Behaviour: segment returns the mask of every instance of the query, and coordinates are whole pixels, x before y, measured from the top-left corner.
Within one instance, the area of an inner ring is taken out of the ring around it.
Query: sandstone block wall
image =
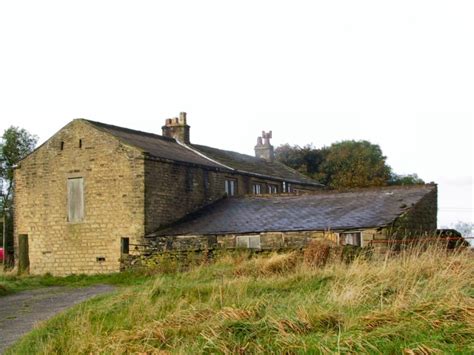
[[[174,222],[188,214],[224,196],[224,177],[221,173],[201,167],[184,164],[179,164],[169,163],[147,159],[145,163],[145,217],[146,233],[150,233],[162,226]]]
[[[50,273],[54,275],[105,273],[119,271],[120,247],[121,237],[129,237],[131,242],[141,242],[144,234],[144,162],[141,152],[133,148],[125,146],[113,137],[98,130],[81,120],[75,120],[59,132],[33,153],[21,162],[15,173],[15,251],[18,255],[18,235],[28,235],[29,249],[30,273],[35,274]],[[67,203],[67,179],[80,177],[84,179],[85,216],[82,221],[75,223],[68,222]]]

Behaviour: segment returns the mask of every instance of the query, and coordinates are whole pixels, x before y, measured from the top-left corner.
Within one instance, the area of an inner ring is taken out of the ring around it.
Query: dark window
[[[252,189],[253,194],[257,195],[262,193],[261,190],[261,185],[259,184],[253,184]]]
[[[226,179],[225,182],[225,191],[228,196],[235,196],[237,191],[237,181],[234,179]]]
[[[64,143],[62,140],[60,143],[60,150],[64,150]]]
[[[361,239],[361,233],[359,232],[347,232],[345,233],[340,233],[339,235],[340,239],[340,243],[341,245],[345,245],[362,246]]]
[[[207,170],[204,170],[203,175],[203,180],[205,189],[208,189],[210,186],[209,178],[209,174]]]
[[[82,143],[83,145],[82,139],[79,139],[79,148],[82,148]]]
[[[84,187],[83,178],[70,178],[67,182],[68,204],[68,222],[81,222],[84,218]]]
[[[186,171],[185,182],[185,188],[186,192],[192,192],[193,190],[193,183],[194,183],[193,179],[193,175],[192,170],[188,168]]]
[[[127,237],[122,237],[121,240],[121,253],[124,254],[129,254],[129,238]]]

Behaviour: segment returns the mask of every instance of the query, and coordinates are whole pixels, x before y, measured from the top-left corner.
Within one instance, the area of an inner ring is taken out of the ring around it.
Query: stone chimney
[[[165,124],[162,128],[162,135],[166,137],[173,138],[177,140],[182,143],[189,144],[190,142],[190,127],[187,123],[186,118],[186,112],[181,112],[178,117],[166,119]]]
[[[270,140],[272,137],[272,131],[267,132],[269,133],[263,132],[262,131],[262,136],[257,138],[257,144],[255,147],[255,155],[257,158],[261,158],[271,162],[274,160],[274,147],[270,144]]]

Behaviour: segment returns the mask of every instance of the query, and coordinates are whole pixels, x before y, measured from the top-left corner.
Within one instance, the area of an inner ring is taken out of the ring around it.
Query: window
[[[186,171],[185,182],[185,191],[187,192],[191,192],[193,191],[194,179],[192,170],[189,168],[188,167]]]
[[[253,184],[252,189],[253,194],[258,195],[256,194],[261,194],[261,185],[259,184]]]
[[[129,238],[127,237],[122,237],[121,240],[121,254],[129,254]]]
[[[67,205],[68,207],[68,222],[81,222],[84,218],[84,189],[83,178],[70,178],[67,182],[67,187],[68,201]]]
[[[276,194],[278,193],[278,189],[277,185],[269,184],[268,185],[268,193],[271,194]]]
[[[236,248],[253,249],[261,249],[260,239],[260,235],[251,235],[247,236],[237,236],[236,239]]]
[[[81,150],[83,143],[82,139],[79,139],[79,147]]]
[[[237,181],[233,179],[226,179],[225,182],[225,191],[228,196],[232,196],[236,195],[237,185]]]
[[[64,150],[64,141],[61,141],[60,144],[60,149],[61,151]]]
[[[340,243],[341,245],[345,245],[362,246],[361,233],[359,232],[349,232],[347,233],[340,233],[339,236]]]

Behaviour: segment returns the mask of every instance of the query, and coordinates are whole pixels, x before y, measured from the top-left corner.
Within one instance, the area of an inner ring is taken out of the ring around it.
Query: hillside
[[[162,265],[144,284],[125,287],[114,294],[88,302],[44,324],[11,349],[10,353],[115,353],[324,353],[341,352],[429,354],[438,352],[449,353],[474,353],[474,294],[473,281],[474,261],[470,252],[448,254],[440,249],[427,252],[413,251],[396,257],[384,258],[357,258],[351,263],[330,260],[325,266],[318,266],[320,251],[314,250],[302,255],[297,253],[279,254],[249,258],[248,254],[223,256],[212,264],[196,266],[185,272],[175,272],[173,264]]]

